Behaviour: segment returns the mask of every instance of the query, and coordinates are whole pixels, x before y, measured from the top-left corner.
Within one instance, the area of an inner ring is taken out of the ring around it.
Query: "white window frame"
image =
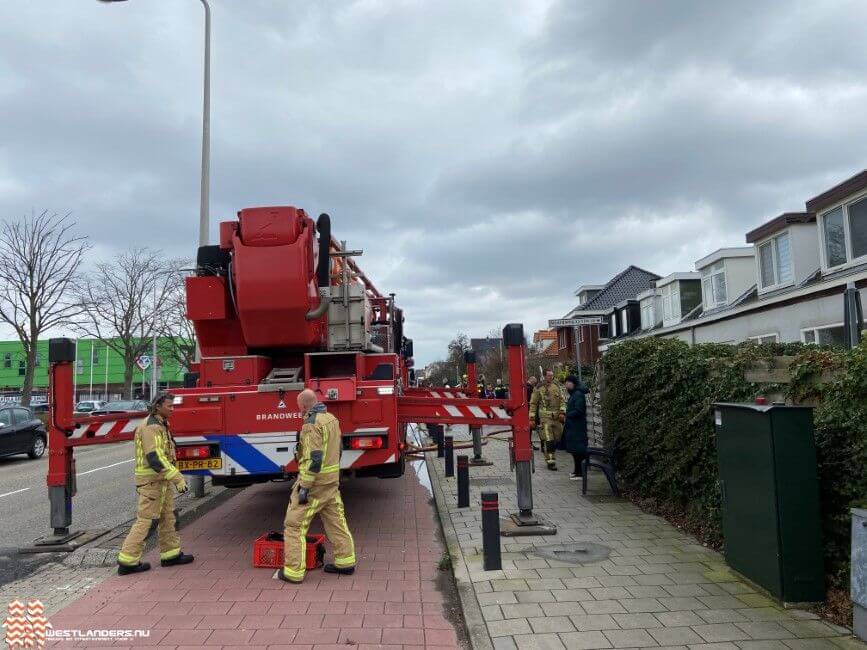
[[[813,344],[818,345],[818,330],[831,329],[840,327],[844,327],[844,322],[839,322],[841,323],[828,324],[804,328],[800,329],[801,342],[805,344]],[[814,332],[814,342],[808,343],[805,336],[806,332]]]
[[[617,334],[617,315],[616,311],[610,315],[609,320],[609,338],[616,338]]]
[[[655,304],[654,306],[655,297],[652,296],[643,300],[639,303],[639,309],[641,316],[641,330],[648,330],[653,328],[655,324]],[[649,313],[649,318],[645,325],[645,312]]]
[[[853,253],[849,214],[848,206],[867,198],[867,191],[863,191],[827,207],[817,217],[817,229],[819,234],[820,252],[820,258],[823,271],[837,271],[853,267],[867,261],[867,254],[854,258]],[[844,250],[848,260],[842,264],[832,267],[828,266],[825,236],[824,220],[826,215],[841,207],[843,212]]]
[[[755,252],[756,274],[758,292],[763,293],[768,292],[793,285],[795,281],[795,267],[793,241],[790,228],[786,229],[755,243]],[[779,280],[778,265],[779,262],[775,240],[784,235],[788,236],[789,244],[789,252],[791,264],[791,278],[788,282],[782,283]],[[765,245],[770,245],[772,258],[772,269],[774,277],[774,283],[766,286],[762,286],[761,247]]]
[[[661,290],[662,316],[664,321],[675,319],[673,300],[673,283],[669,284],[664,286]],[[666,315],[666,300],[668,300],[669,313]]]
[[[667,327],[680,323],[683,318],[682,307],[680,297],[680,282],[676,280],[663,286],[661,290],[662,294],[662,321],[664,326]],[[669,299],[671,310],[670,316],[666,317],[665,310],[666,291],[669,295]]]
[[[727,276],[727,265],[724,260],[720,260],[706,267],[701,272],[701,281],[702,301],[705,309],[711,309],[728,304],[729,283]],[[723,275],[726,292],[726,296],[724,300],[720,301],[717,299],[714,281],[714,277],[719,274]],[[709,283],[710,287],[710,295],[713,299],[713,303],[706,302],[707,294],[705,290],[705,283],[706,279]],[[718,265],[720,268],[715,269]]]
[[[558,346],[558,350],[563,350],[567,348],[568,343],[566,331],[566,328],[562,328],[558,330],[558,340],[557,338]]]
[[[756,335],[747,337],[747,341],[754,341],[760,344],[762,339],[773,337],[773,343],[778,343],[780,338],[778,332],[771,332],[771,333]]]
[[[624,334],[628,333],[630,329],[629,327],[628,308],[624,308],[620,313],[621,317],[621,321],[622,331]]]

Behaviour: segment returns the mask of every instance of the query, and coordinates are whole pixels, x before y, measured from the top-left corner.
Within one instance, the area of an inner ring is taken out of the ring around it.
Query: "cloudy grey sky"
[[[398,293],[421,364],[436,358],[457,330],[479,337],[507,322],[522,321],[529,332],[571,308],[576,285],[603,282],[632,262],[660,274],[693,268],[693,261],[721,246],[742,244],[745,231],[785,210],[801,210],[806,199],[865,167],[867,84],[867,8],[857,0],[812,2],[597,0],[361,0],[355,1],[213,0],[212,234],[241,207],[287,203],[332,215],[336,236],[365,251],[360,263],[381,289]],[[202,10],[197,0],[139,0],[107,5],[91,0],[3,0],[0,4],[0,217],[14,218],[32,210],[71,211],[94,243],[94,260],[144,242],[173,256],[194,254],[197,234],[201,93]]]

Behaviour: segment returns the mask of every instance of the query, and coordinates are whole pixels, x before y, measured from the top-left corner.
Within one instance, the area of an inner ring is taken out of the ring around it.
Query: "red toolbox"
[[[268,532],[255,540],[253,550],[253,566],[263,568],[282,568],[284,564],[284,537],[282,533],[276,532]],[[306,540],[306,568],[310,570],[322,567],[324,562],[326,536],[322,535],[307,535]]]

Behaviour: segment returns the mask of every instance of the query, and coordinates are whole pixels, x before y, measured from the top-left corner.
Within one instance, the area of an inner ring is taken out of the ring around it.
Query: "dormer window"
[[[760,285],[763,289],[790,284],[793,278],[791,249],[789,236],[789,232],[784,232],[766,241],[758,246],[758,256]]]
[[[671,283],[662,288],[662,302],[663,320],[671,320],[679,309],[679,304],[675,306],[675,301],[677,301],[678,296],[675,290],[674,283]]]
[[[707,309],[726,304],[727,300],[727,292],[725,270],[725,265],[724,261],[720,261],[715,264],[702,270],[702,281],[703,299]]]
[[[652,329],[655,324],[655,319],[653,298],[642,301],[640,309],[641,313],[641,328],[644,330]]]
[[[830,269],[840,266],[852,261],[867,258],[867,198],[862,198],[851,203],[840,205],[825,213],[821,217],[822,224],[821,229],[825,267]]]

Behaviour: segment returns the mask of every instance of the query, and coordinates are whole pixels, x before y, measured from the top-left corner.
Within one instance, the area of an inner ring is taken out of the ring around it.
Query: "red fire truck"
[[[403,332],[404,317],[392,294],[382,295],[352,259],[362,253],[332,238],[329,215],[322,214],[315,222],[302,210],[292,207],[262,207],[240,210],[237,219],[220,223],[220,244],[199,248],[195,275],[186,279],[187,315],[194,325],[202,357],[187,376],[185,388],[177,390],[171,425],[178,444],[179,469],[188,474],[209,475],[215,485],[240,486],[290,476],[298,470],[293,456],[302,422],[295,398],[302,389],[311,388],[339,419],[343,433],[342,470],[358,477],[394,478],[404,474],[407,423],[505,425],[514,429],[514,460],[517,465],[522,512],[530,512],[529,485],[531,455],[525,391],[512,389],[509,400],[491,400],[453,391],[409,388],[413,347]],[[51,399],[48,481],[54,542],[70,537],[71,498],[75,491],[73,447],[129,440],[143,416],[72,417],[72,364],[74,345],[68,338],[50,341]],[[508,325],[504,330],[512,386],[524,385],[524,341],[522,325]]]

